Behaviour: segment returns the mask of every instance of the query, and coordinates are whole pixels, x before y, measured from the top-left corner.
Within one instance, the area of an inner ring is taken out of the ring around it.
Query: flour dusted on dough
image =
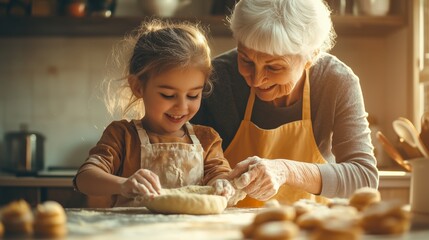
[[[227,205],[227,199],[222,196],[214,195],[214,188],[210,186],[186,186],[181,188],[169,189],[162,189],[160,195],[153,198],[154,199],[139,198],[135,200],[138,205],[147,207],[152,212],[168,214],[192,214],[196,215],[211,214],[218,214],[224,211]]]

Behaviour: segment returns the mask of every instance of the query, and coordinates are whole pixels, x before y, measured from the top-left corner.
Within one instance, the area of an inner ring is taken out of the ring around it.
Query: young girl
[[[119,108],[123,116],[133,116],[139,119],[130,121],[124,120],[112,122],[105,130],[97,145],[90,150],[88,159],[80,168],[74,179],[74,186],[81,192],[90,196],[105,196],[111,199],[110,206],[131,206],[134,198],[138,196],[151,197],[158,195],[161,188],[174,188],[189,185],[213,185],[217,194],[230,198],[234,193],[234,189],[226,178],[231,169],[223,155],[220,136],[211,128],[199,125],[192,125],[188,122],[200,108],[202,95],[211,89],[209,78],[212,66],[209,46],[205,37],[197,26],[185,23],[174,24],[153,20],[141,26],[136,32],[134,46],[126,70],[128,76],[120,80],[116,95],[108,95],[107,104],[111,111]],[[110,91],[113,84],[109,84]]]

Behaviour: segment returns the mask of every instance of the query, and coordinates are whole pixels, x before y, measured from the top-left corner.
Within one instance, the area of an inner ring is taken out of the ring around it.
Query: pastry
[[[329,215],[329,208],[321,209],[323,208],[319,208],[313,210],[309,212],[307,212],[301,215],[296,219],[296,223],[301,229],[308,230],[313,230],[321,226],[321,225]]]
[[[361,211],[368,206],[374,203],[381,201],[381,198],[380,193],[377,189],[366,187],[358,189],[354,192],[350,198],[349,203],[349,205],[354,207],[360,211]]]
[[[270,222],[278,222],[293,221],[295,217],[295,210],[293,207],[289,206],[282,206],[278,207],[268,208],[258,213],[255,217],[252,223],[242,228],[242,233],[245,238],[253,238],[255,235],[256,231],[259,227],[260,226]]]
[[[293,221],[295,218],[295,210],[293,207],[289,206],[282,206],[284,207],[269,208],[261,212],[256,215],[253,221],[253,226],[258,226],[264,223],[274,221]]]
[[[302,199],[300,200],[295,202],[293,205],[294,208],[296,213],[295,220],[295,221],[302,215],[313,210],[313,209],[324,206],[314,201],[313,201],[306,199]]]
[[[259,240],[284,240],[293,239],[297,236],[299,232],[299,228],[292,222],[288,221],[271,221],[273,222],[268,222],[263,224],[259,226],[255,229],[254,238],[252,239]]]
[[[349,206],[349,199],[345,198],[331,198],[333,199],[329,199],[329,201],[327,205],[330,208],[337,206]]]
[[[0,220],[0,239],[4,234],[4,227],[2,222]]]
[[[39,204],[35,210],[34,215],[34,231],[36,236],[51,237],[61,237],[67,235],[67,228],[66,224],[67,220],[65,212],[62,206],[58,203],[54,201],[47,201],[42,204]]]
[[[311,234],[312,240],[327,240],[325,239],[334,240],[345,240],[343,239],[351,240],[355,240],[360,239],[362,234],[362,230],[356,222],[351,219],[329,218],[329,221],[325,221],[316,229]]]
[[[2,220],[5,230],[5,234],[22,234],[27,235],[32,234],[33,230],[33,217],[31,209],[28,203],[24,200],[19,200],[11,202],[2,209]]]
[[[410,214],[408,211],[404,210],[403,205],[397,202],[380,202],[367,207],[362,213],[362,219],[361,223],[363,228],[367,233],[374,234],[400,234],[405,232],[409,230],[410,226]]]

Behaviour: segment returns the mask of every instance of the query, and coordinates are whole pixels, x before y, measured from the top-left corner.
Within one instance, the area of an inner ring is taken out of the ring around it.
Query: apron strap
[[[193,144],[200,144],[200,142],[198,138],[196,137],[192,124],[188,123],[190,122],[185,122],[187,123],[185,124],[190,137]]]
[[[141,145],[145,145],[150,144],[149,138],[147,134],[142,125],[141,120],[133,120],[133,122],[136,127],[141,144]]]
[[[311,120],[311,114],[310,97],[310,93],[309,74],[309,69],[306,69],[305,73],[306,75],[303,90],[303,96],[302,115],[302,119],[305,120]]]
[[[242,120],[248,121],[252,120],[251,119],[253,108],[253,106],[255,98],[255,91],[253,87],[250,88],[250,93],[247,104],[245,112],[244,119]]]

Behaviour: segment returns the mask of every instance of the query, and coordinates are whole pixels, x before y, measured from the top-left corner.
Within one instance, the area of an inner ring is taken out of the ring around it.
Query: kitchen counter
[[[5,186],[28,187],[73,187],[72,182],[73,177],[77,171],[75,170],[71,171],[41,171],[38,175],[34,176],[17,176],[14,174],[4,172],[0,172],[0,186]]]
[[[411,183],[411,173],[403,171],[379,171],[380,182],[379,183],[379,188],[393,188],[404,187],[409,188]]]
[[[167,215],[150,213],[145,207],[140,208],[119,208],[97,209],[82,209],[74,208],[66,209],[68,220],[68,226],[69,234],[63,239],[95,239],[109,240],[118,239],[184,239],[188,240],[193,239],[217,240],[242,239],[241,230],[242,227],[252,222],[255,214],[264,209],[252,208],[243,209],[237,208],[228,208],[222,214],[216,215]],[[376,240],[381,239],[387,239],[391,240],[402,239],[418,240],[429,239],[429,227],[425,228],[414,228],[405,234],[397,236],[386,236],[364,235],[362,239]],[[296,239],[310,239],[308,232],[302,231]],[[7,237],[3,239],[11,239]]]

